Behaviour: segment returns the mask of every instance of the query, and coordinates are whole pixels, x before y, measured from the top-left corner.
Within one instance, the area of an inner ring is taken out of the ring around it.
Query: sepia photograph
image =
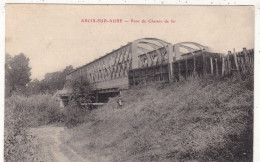
[[[5,8],[4,121],[4,161],[9,162],[33,161],[46,162],[126,162],[216,161],[253,162],[254,95],[255,5],[212,6],[174,5],[138,5],[42,4],[18,4],[6,3]]]

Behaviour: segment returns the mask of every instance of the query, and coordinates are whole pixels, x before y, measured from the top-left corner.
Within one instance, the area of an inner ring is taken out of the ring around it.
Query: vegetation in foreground
[[[60,90],[64,87],[66,74],[73,70],[73,66],[67,66],[64,70],[46,74],[43,80],[35,80],[31,81],[31,69],[29,66],[30,59],[22,53],[12,56],[6,53],[5,62],[5,107],[4,150],[4,157],[5,161],[40,161],[37,157],[37,146],[35,138],[28,132],[28,128],[52,123],[63,122],[67,120],[66,115],[67,111],[60,109],[58,104],[52,96],[57,90]]]
[[[123,92],[121,96],[110,99],[109,103],[101,108],[94,110],[86,116],[84,123],[69,130],[72,138],[67,141],[76,151],[82,155],[94,160],[97,155],[108,161],[252,161],[253,133],[253,85],[252,78],[248,78],[244,80],[232,78],[221,80],[208,80],[205,82],[198,80],[189,81],[172,85],[152,85],[144,87],[138,87]],[[123,107],[118,107],[117,101],[120,97],[123,101]]]
[[[44,125],[53,124],[58,124],[63,126],[72,127],[79,124],[84,122],[84,117],[89,113],[89,109],[81,108],[79,106],[81,101],[86,99],[86,101],[91,99],[86,90],[90,91],[90,87],[88,82],[79,78],[71,83],[73,88],[72,92],[74,96],[81,96],[79,97],[74,97],[67,108],[60,108],[59,104],[51,94],[40,94],[27,96],[19,94],[14,94],[11,96],[5,98],[5,117],[4,140],[4,156],[5,161],[41,161],[41,155],[37,152],[41,149],[39,149],[39,143],[34,136],[33,137],[29,131],[29,128],[36,127]]]
[[[44,125],[52,123],[58,123],[64,121],[64,110],[60,109],[58,103],[53,99],[51,95],[34,95],[29,97],[14,95],[5,99],[5,113],[4,144],[4,157],[5,161],[40,161],[37,156],[38,152],[38,146],[34,136],[29,133],[28,128],[33,127]]]
[[[29,60],[22,54],[16,57],[7,57],[6,72],[6,85],[7,95],[5,101],[5,161],[39,161],[37,145],[34,137],[29,134],[27,128],[60,122],[64,123],[69,127],[75,127],[69,131],[71,138],[67,142],[84,157],[86,155],[94,160],[98,157],[103,157],[98,161],[252,161],[253,103],[253,78],[251,74],[240,77],[244,80],[235,78],[220,80],[196,80],[170,85],[160,85],[156,84],[143,87],[139,87],[126,91],[119,97],[113,98],[103,107],[92,111],[79,107],[81,100],[91,100],[91,96],[84,94],[82,99],[82,86],[86,88],[83,92],[90,90],[89,84],[79,81],[75,82],[74,93],[81,98],[75,98],[66,110],[60,108],[52,96],[38,93],[48,93],[49,88],[35,82],[27,84],[30,80],[30,69],[28,65]],[[48,85],[53,85],[55,90],[59,89],[64,76],[71,68],[59,73],[60,78],[56,85],[56,79],[48,81]],[[17,69],[27,68],[25,75],[15,75]],[[119,98],[123,100],[123,106],[119,107],[117,102]],[[25,81],[21,85],[19,80]],[[10,76],[18,76],[14,78]]]

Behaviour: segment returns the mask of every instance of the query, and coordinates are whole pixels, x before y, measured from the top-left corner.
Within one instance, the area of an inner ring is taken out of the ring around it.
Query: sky
[[[244,46],[248,49],[254,48],[254,7],[250,6],[170,6],[162,5],[158,6],[152,5],[148,6],[142,5],[84,5],[24,4],[6,4],[6,53],[13,56],[23,52],[30,60],[30,65],[32,74],[31,78],[42,80],[46,73],[62,70],[67,66],[72,65],[74,68],[88,63],[104,55],[121,46],[140,38],[157,38],[173,44],[188,41],[196,42],[209,47],[211,52],[225,53],[229,50],[241,51]],[[124,23],[83,23],[81,19],[122,19]],[[138,20],[175,20],[175,23],[131,23],[131,19]]]

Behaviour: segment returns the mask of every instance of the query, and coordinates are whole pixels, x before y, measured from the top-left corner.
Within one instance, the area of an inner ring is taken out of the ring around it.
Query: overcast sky
[[[103,5],[99,6],[95,5],[32,5],[8,4],[6,7],[6,53],[13,55],[23,53],[30,58],[30,65],[32,69],[32,79],[42,79],[46,73],[53,72],[64,69],[67,65],[72,65],[76,67],[83,65],[118,48],[122,45],[140,38],[152,37],[161,39],[173,44],[185,41],[193,41],[209,47],[211,51],[224,53],[235,48],[239,52],[244,46],[249,49],[254,47],[254,8],[249,6],[230,6],[226,7],[218,6],[196,6],[192,7],[184,6],[170,6],[118,5]],[[163,20],[175,20],[175,23],[144,23],[146,24],[125,22],[120,24],[106,23],[82,23],[80,20],[90,18],[123,19],[123,21],[140,20],[144,19]]]

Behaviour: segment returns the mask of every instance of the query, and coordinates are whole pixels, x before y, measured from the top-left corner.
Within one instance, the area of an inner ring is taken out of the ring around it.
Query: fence
[[[129,72],[129,85],[134,86],[142,82],[146,83],[149,82],[158,81],[162,82],[175,81],[185,80],[190,77],[204,77],[205,75],[220,76],[224,76],[231,75],[235,73],[239,75],[248,73],[249,71],[253,71],[254,65],[254,49],[247,50],[246,48],[243,48],[243,51],[237,52],[234,49],[232,54],[229,50],[227,55],[219,53],[215,53],[205,52],[197,54],[190,55],[180,60],[175,61],[171,64],[166,64],[148,67],[131,70]],[[172,72],[170,72],[170,66],[172,66]]]
[[[251,71],[253,71],[254,67],[254,49],[247,50],[246,48],[243,48],[243,51],[237,52],[234,49],[232,54],[231,51],[229,51],[227,56],[223,58],[223,64],[224,70],[222,74],[223,76],[231,74],[235,72],[239,74],[245,74]]]

